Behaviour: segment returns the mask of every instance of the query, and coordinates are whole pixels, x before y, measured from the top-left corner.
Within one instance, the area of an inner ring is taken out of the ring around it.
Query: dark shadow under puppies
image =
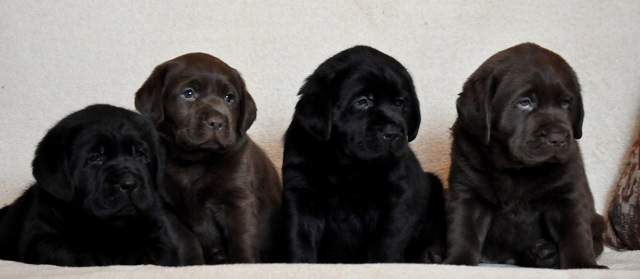
[[[130,264],[184,265],[202,263],[196,242],[190,243],[179,238],[180,229],[172,226],[174,218],[160,209],[157,186],[163,175],[164,154],[159,147],[157,134],[152,124],[139,114],[120,108],[104,105],[94,105],[69,115],[50,129],[38,146],[33,163],[33,174],[37,182],[13,203],[2,209],[3,218],[0,222],[0,258],[37,264],[50,264],[66,266],[82,266]]]
[[[199,240],[207,263],[246,263],[279,261],[277,235],[281,202],[281,183],[275,167],[262,150],[245,134],[256,118],[256,106],[239,73],[219,59],[204,53],[190,53],[158,65],[136,94],[135,108],[152,119],[160,134],[167,153],[166,179],[160,188],[165,201]]]
[[[443,247],[439,246],[444,231],[442,184],[436,176],[424,172],[408,143],[416,137],[420,121],[419,104],[410,75],[403,66],[394,59],[370,47],[358,46],[346,50],[332,57],[319,66],[299,91],[300,98],[291,123],[284,138],[284,160],[283,164],[284,202],[289,258],[290,262],[329,263],[401,262],[437,262],[443,258]]]
[[[448,236],[447,245],[448,254],[445,264],[476,265],[480,262],[506,263],[526,266],[556,268],[597,268],[596,258],[602,251],[603,218],[594,211],[594,204],[585,173],[577,140],[582,136],[583,106],[577,77],[569,65],[556,53],[527,42],[499,52],[483,63],[467,80],[457,101],[458,118],[452,129],[453,138],[447,209]]]

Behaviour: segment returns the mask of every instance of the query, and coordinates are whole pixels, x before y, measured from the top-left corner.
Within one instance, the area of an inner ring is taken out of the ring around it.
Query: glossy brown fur
[[[136,108],[155,122],[167,151],[166,177],[162,189],[163,196],[167,203],[200,241],[207,263],[247,263],[277,260],[274,250],[281,198],[281,183],[274,166],[259,146],[250,139],[246,132],[256,118],[256,107],[239,73],[219,59],[204,53],[190,53],[158,65],[149,78],[136,94]]]
[[[602,250],[603,218],[595,212],[593,199],[587,181],[577,140],[582,134],[583,107],[578,81],[571,67],[558,55],[534,44],[527,43],[512,47],[496,54],[483,63],[467,80],[457,102],[458,118],[452,129],[453,139],[450,176],[450,191],[447,204],[448,242],[448,254],[445,264],[476,265],[480,262],[495,262],[537,267],[562,268],[597,268],[596,257]]]

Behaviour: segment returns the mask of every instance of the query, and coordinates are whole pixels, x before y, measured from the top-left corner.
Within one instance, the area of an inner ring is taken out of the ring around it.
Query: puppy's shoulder
[[[19,261],[18,254],[18,247],[22,241],[29,232],[25,231],[25,224],[29,223],[33,223],[32,219],[34,215],[33,212],[39,206],[33,201],[36,201],[36,193],[38,190],[35,185],[30,187],[12,203],[4,207],[0,211],[0,248],[0,259]]]
[[[27,213],[29,207],[32,207],[37,200],[36,195],[37,197],[39,190],[36,184],[35,184],[28,187],[15,201],[8,205],[2,208],[1,212],[3,217],[6,217],[6,219],[11,219],[16,217],[16,215],[23,215]],[[5,218],[0,219],[4,221]]]

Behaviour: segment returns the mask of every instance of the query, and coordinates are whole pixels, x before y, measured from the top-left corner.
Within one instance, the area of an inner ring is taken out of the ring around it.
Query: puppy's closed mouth
[[[233,140],[227,138],[228,130],[224,127],[214,129],[207,127],[208,128],[196,129],[185,129],[175,135],[175,142],[183,149],[187,151],[208,150],[222,150],[233,144]]]
[[[132,204],[121,207],[121,208],[114,212],[114,216],[127,216],[134,215],[138,214],[141,210],[139,208]]]

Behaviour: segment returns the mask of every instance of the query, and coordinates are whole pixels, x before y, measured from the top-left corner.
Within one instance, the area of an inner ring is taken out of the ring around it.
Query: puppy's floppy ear
[[[136,93],[135,96],[135,108],[141,113],[147,116],[156,124],[161,123],[164,119],[163,103],[164,89],[166,82],[167,73],[169,72],[170,68],[174,66],[174,61],[169,61],[162,64],[158,65]]]
[[[257,115],[257,108],[255,102],[250,94],[246,88],[246,84],[240,74],[236,71],[240,85],[237,85],[241,91],[243,98],[240,99],[240,113],[238,123],[238,133],[241,137],[245,135],[247,130],[249,129],[256,119]]]
[[[334,90],[331,85],[332,80],[335,76],[335,72],[323,72],[317,71],[308,77],[298,93],[300,97],[295,109],[294,118],[304,129],[319,141],[327,141],[330,137],[332,125],[331,115],[332,100],[332,90]]]
[[[575,139],[580,139],[582,136],[582,128],[584,117],[584,113],[583,102],[581,97],[579,93],[578,95],[577,102],[577,106],[576,119],[574,123],[572,128],[573,130],[573,135]]]
[[[409,76],[409,83],[407,88],[409,88],[409,100],[407,100],[409,107],[407,118],[407,130],[408,142],[412,141],[416,138],[419,131],[421,120],[421,115],[419,101],[417,97],[413,83]]]
[[[155,127],[149,118],[139,114],[136,114],[133,121],[137,130],[141,132],[141,138],[147,145],[149,156],[151,159],[152,164],[151,175],[154,179],[154,184],[159,186],[162,182],[164,177],[164,171],[166,156],[165,150],[160,143],[159,135]]]
[[[478,138],[484,144],[488,144],[490,140],[491,122],[491,104],[498,82],[492,75],[482,76],[478,76],[474,74],[467,80],[463,86],[463,90],[460,94],[456,102],[456,107],[458,115],[458,120],[462,126]]]
[[[159,138],[155,131],[155,129],[152,125],[149,127],[154,129],[154,130],[149,132],[150,137],[149,138],[150,142],[149,143],[150,151],[153,152],[152,156],[155,157],[154,166],[155,174],[154,179],[155,177],[155,184],[160,186],[164,178],[165,171],[165,167],[166,155],[165,150],[159,143]]]
[[[37,185],[53,196],[64,201],[69,202],[73,199],[75,192],[75,187],[71,178],[69,170],[68,154],[66,145],[71,143],[67,142],[71,134],[74,133],[71,128],[61,124],[58,124],[48,132],[38,145],[32,164],[32,173],[37,182]]]

